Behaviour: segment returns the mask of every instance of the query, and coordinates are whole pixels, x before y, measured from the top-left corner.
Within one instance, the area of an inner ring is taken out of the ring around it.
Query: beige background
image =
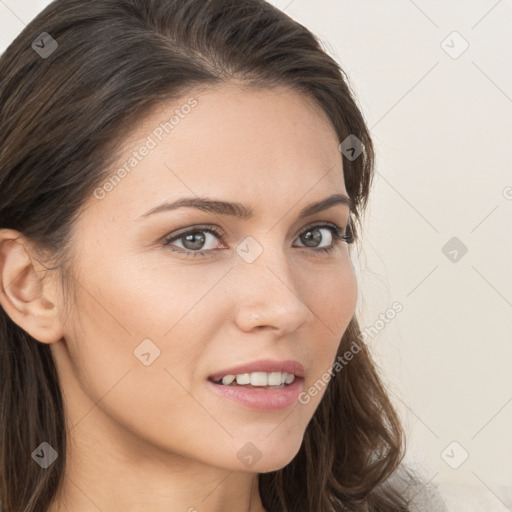
[[[326,49],[348,73],[378,150],[377,172],[367,217],[362,249],[356,261],[360,291],[358,309],[363,327],[372,333],[367,337],[393,400],[401,414],[408,436],[407,460],[442,491],[451,511],[512,511],[512,232],[512,71],[507,55],[512,47],[512,2],[504,0],[453,1],[371,0],[275,0],[271,2],[321,37]],[[0,0],[0,53],[49,1]],[[404,308],[386,323],[379,322],[379,315],[387,315],[396,301]],[[442,249],[455,236],[455,246]],[[461,254],[462,243],[468,252]]]

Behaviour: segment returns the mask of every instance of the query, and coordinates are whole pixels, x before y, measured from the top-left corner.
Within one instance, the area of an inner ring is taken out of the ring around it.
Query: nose
[[[237,263],[233,277],[237,287],[235,311],[235,321],[240,329],[247,332],[257,329],[267,328],[276,331],[277,337],[296,330],[313,319],[314,314],[301,296],[298,285],[298,276],[292,270],[284,252],[279,249],[265,250],[253,263],[248,263],[241,258]]]

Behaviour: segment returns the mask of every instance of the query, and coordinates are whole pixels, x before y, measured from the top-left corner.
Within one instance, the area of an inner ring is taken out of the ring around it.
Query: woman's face
[[[356,307],[357,287],[348,247],[344,240],[337,243],[331,225],[344,230],[349,222],[349,207],[341,202],[302,217],[300,211],[335,194],[346,195],[339,142],[326,114],[303,96],[285,89],[265,90],[241,89],[230,84],[157,107],[133,132],[111,174],[111,181],[100,184],[79,217],[73,241],[77,265],[72,271],[77,298],[69,315],[62,319],[64,339],[51,345],[72,423],[103,433],[126,457],[153,452],[163,459],[181,458],[232,470],[273,471],[289,463],[299,450],[306,428],[325,391],[324,376],[334,360],[340,340]],[[254,367],[234,373],[285,371],[299,373],[298,366],[281,366],[282,361],[295,362],[303,367],[303,378],[296,378],[290,388],[268,389],[238,385],[214,384],[209,377],[254,362]],[[189,206],[146,213],[164,204],[185,198],[234,203],[252,211],[252,216],[237,216],[237,209],[228,205],[217,211]],[[320,391],[305,403],[296,397],[316,383]],[[259,364],[262,360],[278,363],[276,367]]]

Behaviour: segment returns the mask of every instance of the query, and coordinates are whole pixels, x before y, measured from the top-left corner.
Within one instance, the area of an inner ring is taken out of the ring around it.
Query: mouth
[[[235,380],[229,384],[224,384],[221,382],[216,382],[212,379],[208,379],[208,383],[212,392],[217,396],[236,404],[241,407],[261,412],[271,412],[286,409],[295,405],[304,389],[304,379],[300,377],[296,377],[292,382],[278,385],[254,386],[251,384],[238,384]]]
[[[291,360],[278,360],[264,359],[223,370],[211,375],[208,379],[213,383],[225,386],[259,388],[279,389],[290,385],[297,379],[304,377],[304,368],[302,364],[297,361]]]
[[[237,403],[243,407],[259,411],[273,411],[280,410],[290,407],[296,403],[300,394],[304,388],[304,367],[296,361],[261,360],[221,371],[209,376],[207,380],[210,384],[212,390],[216,395]]]
[[[224,386],[249,388],[281,389],[290,385],[298,378],[294,373],[280,372],[252,372],[250,373],[228,374],[216,379],[210,377],[209,380],[216,384]]]

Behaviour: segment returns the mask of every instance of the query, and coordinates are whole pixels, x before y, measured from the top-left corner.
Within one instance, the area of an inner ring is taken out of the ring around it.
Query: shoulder
[[[409,512],[450,512],[446,504],[438,487],[430,480],[419,475],[410,468],[400,466],[387,481],[387,482],[400,492],[401,495],[408,504]]]
[[[493,510],[512,510],[512,485],[506,485],[493,484],[488,488],[482,483],[475,480],[475,484],[452,482],[441,482],[437,486],[450,511],[479,512],[487,512]]]

